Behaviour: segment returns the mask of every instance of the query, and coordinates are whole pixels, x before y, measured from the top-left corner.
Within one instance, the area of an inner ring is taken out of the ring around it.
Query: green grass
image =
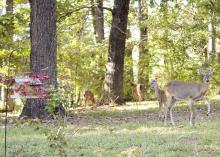
[[[154,104],[146,109],[127,109],[120,110],[116,108],[109,110],[105,110],[73,114],[73,119],[81,117],[81,122],[78,124],[68,124],[64,131],[67,143],[66,150],[68,156],[103,157],[112,157],[121,152],[135,146],[140,148],[143,157],[192,157],[196,156],[203,157],[220,157],[220,138],[219,134],[220,122],[220,114],[219,102],[214,102],[213,108],[216,110],[210,117],[205,116],[205,111],[206,107],[203,105],[197,105],[197,109],[204,109],[199,112],[196,123],[196,127],[190,127],[188,121],[177,114],[182,110],[187,111],[187,106],[179,104],[175,109],[175,116],[178,120],[176,122],[176,126],[169,126],[165,127],[162,123],[157,120],[156,105]],[[41,128],[47,127],[56,128],[53,124],[34,124],[30,125],[26,124],[12,125],[12,123],[8,131],[8,156],[25,157],[56,156],[57,152],[49,145],[51,144],[43,133]],[[0,156],[3,156],[4,152],[4,129],[1,127],[0,138]],[[149,114],[149,118],[145,116]]]

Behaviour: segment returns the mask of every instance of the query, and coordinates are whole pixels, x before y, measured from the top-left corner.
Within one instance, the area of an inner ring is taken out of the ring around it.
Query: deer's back
[[[176,97],[174,98],[178,100],[189,99],[195,99],[200,97],[208,90],[205,90],[203,85],[199,83],[194,83],[178,81],[171,81],[166,85],[165,90],[165,92],[167,96],[171,96]]]

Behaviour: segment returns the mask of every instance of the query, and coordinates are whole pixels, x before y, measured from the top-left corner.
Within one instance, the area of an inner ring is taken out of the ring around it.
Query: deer
[[[166,105],[166,98],[165,91],[160,89],[158,85],[157,79],[152,79],[150,84],[151,86],[151,88],[153,88],[157,97],[157,99],[159,103],[159,120],[163,120],[165,115],[164,114],[164,109]]]
[[[194,105],[196,101],[202,100],[206,100],[208,109],[207,114],[208,115],[210,114],[211,104],[209,100],[205,95],[207,92],[208,91],[210,78],[213,72],[213,69],[209,69],[208,71],[205,71],[201,68],[199,68],[197,72],[203,75],[203,83],[186,82],[173,80],[173,81],[168,82],[168,83],[165,88],[165,94],[167,99],[167,103],[165,111],[165,114],[164,125],[167,125],[167,120],[168,114],[169,112],[171,124],[174,125],[175,125],[172,114],[173,105],[174,106],[176,101],[181,100],[185,101],[188,103],[190,111],[190,124],[191,126],[195,126],[195,119],[196,115],[195,114],[195,110]]]
[[[86,106],[86,102],[91,101],[93,106],[95,106],[95,100],[93,92],[89,91],[91,90],[86,90],[84,94],[84,103]]]
[[[142,84],[138,83],[137,84],[132,82],[133,81],[128,80],[129,84],[131,85],[133,96],[136,95],[138,99],[139,102],[143,100],[142,95],[142,91],[141,90]]]

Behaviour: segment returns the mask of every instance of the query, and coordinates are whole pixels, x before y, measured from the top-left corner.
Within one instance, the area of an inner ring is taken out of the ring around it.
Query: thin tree
[[[94,30],[94,34],[96,39],[96,42],[99,43],[104,40],[104,19],[103,4],[103,0],[91,0],[92,10],[92,18]]]
[[[143,85],[144,83],[145,90],[150,88],[149,87],[148,83],[149,81],[149,62],[150,58],[149,51],[147,47],[148,39],[148,30],[146,22],[147,22],[148,16],[148,1],[146,0],[138,0],[138,15],[140,34],[140,38],[139,51],[140,55],[139,64],[139,79],[138,79]]]
[[[9,19],[9,22],[6,28],[7,28],[6,37],[7,40],[5,41],[7,42],[5,46],[6,47],[9,49],[13,47],[13,27],[14,29],[13,11],[14,7],[13,0],[6,0],[6,14]],[[7,100],[7,107],[8,105],[7,110],[9,111],[13,111],[15,106],[15,102],[10,98],[6,99],[6,96],[11,94],[12,92],[12,90],[11,89],[7,90],[6,88],[2,86],[1,89],[1,96],[3,101]],[[2,64],[3,64],[8,61],[3,59],[2,60]],[[3,65],[2,65],[3,67],[5,66]],[[8,95],[7,93],[8,91]]]
[[[57,86],[57,57],[56,46],[57,48],[56,39],[56,0],[30,0],[31,12],[30,36],[31,40],[31,44],[30,63],[31,72],[35,74],[39,74],[48,75],[49,77],[47,84],[56,88]],[[46,107],[47,103],[47,99],[28,99],[25,105],[21,114],[21,117],[36,118],[45,118],[47,115]],[[42,71],[41,69],[46,68],[44,67],[48,67],[48,71]]]
[[[100,103],[103,104],[108,104],[112,101],[114,101],[119,104],[123,103],[123,78],[124,66],[125,46],[126,38],[127,26],[129,7],[129,0],[114,0],[113,14],[112,21],[110,35],[109,39],[109,43],[108,58],[106,67],[107,67],[104,83],[104,88],[103,95],[102,99]]]
[[[210,57],[210,59],[209,57],[210,61],[214,60],[216,57],[216,36],[215,21],[215,16],[214,12],[209,13],[211,14],[210,17],[208,27],[208,31],[209,35],[208,40],[208,53]]]
[[[13,9],[14,5],[13,0],[6,0],[6,13],[9,17],[10,19],[10,23],[8,29],[8,36],[11,43],[13,41],[12,37],[13,39],[13,26],[14,28],[13,23]]]
[[[172,68],[170,64],[169,63],[168,53],[167,52],[169,48],[167,42],[168,44],[168,39],[169,31],[166,27],[165,29],[162,36],[163,42],[165,43],[163,47],[164,52],[163,53],[164,64],[166,73],[167,73],[169,78],[171,79],[173,78],[172,75]],[[168,24],[168,0],[161,0],[160,8],[162,13],[163,13],[162,18],[165,23]]]

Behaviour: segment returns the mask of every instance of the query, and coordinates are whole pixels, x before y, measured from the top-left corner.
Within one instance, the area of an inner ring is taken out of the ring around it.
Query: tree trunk
[[[132,89],[130,84],[129,81],[132,80],[133,82],[134,74],[133,69],[133,65],[134,59],[133,61],[132,51],[134,47],[134,42],[132,40],[128,40],[132,38],[131,34],[130,25],[129,23],[128,25],[126,37],[126,42],[125,55],[127,59],[128,64],[125,64],[124,70],[125,68],[126,72],[124,72],[124,100],[127,101],[131,101],[133,97],[132,93]]]
[[[208,26],[209,37],[208,40],[208,51],[209,59],[212,63],[213,59],[217,58],[216,57],[216,32],[214,22],[214,17],[211,17],[210,20],[210,22]]]
[[[10,39],[9,39],[11,43],[13,40],[13,26],[14,28],[13,23],[13,0],[6,0],[6,6],[7,4],[6,9],[6,14],[10,16],[10,23],[8,29],[8,34]]]
[[[130,39],[132,38],[131,33],[131,32],[130,28],[127,29],[126,40],[127,40],[125,50],[125,56],[129,58],[129,60],[133,61],[132,58],[132,51],[134,47],[133,41],[129,40]],[[133,74],[134,76],[133,71],[133,65],[128,64],[127,66],[129,66],[124,68],[126,69],[127,68],[128,71],[127,71],[125,76],[124,77],[126,81],[124,82],[128,82],[128,80],[133,80]],[[129,28],[129,23],[128,26]]]
[[[99,43],[103,41],[104,39],[104,21],[103,4],[103,0],[91,0],[91,3],[93,7],[92,8],[92,18],[94,30],[94,34],[96,39],[96,42]]]
[[[173,79],[172,74],[172,63],[171,65],[169,60],[168,53],[169,49],[167,42],[168,44],[168,39],[169,31],[167,27],[167,26],[163,29],[165,29],[163,33],[163,37],[162,37],[165,43],[164,49],[163,56],[164,61],[165,73],[167,73],[168,79]],[[168,0],[161,0],[161,10],[163,13],[163,20],[167,25],[168,23]]]
[[[140,39],[141,41],[139,47],[141,53],[148,53],[148,48],[147,50],[146,45],[148,41],[148,29],[146,25],[147,24],[144,24],[148,18],[148,4],[146,0],[138,0],[138,7],[139,21],[140,35]]]
[[[133,41],[129,41],[131,42],[126,42],[125,55],[129,57],[132,57],[132,51],[134,47]],[[131,29],[130,28],[127,29],[126,40],[127,40],[132,38],[131,33]],[[129,25],[127,26],[129,27]]]
[[[147,90],[148,88],[149,90],[149,84],[148,86],[149,78],[149,64],[150,58],[149,51],[147,47],[148,37],[148,29],[146,24],[145,23],[148,18],[148,2],[145,0],[138,0],[138,6],[139,22],[140,36],[139,53],[140,54],[139,61],[139,79],[138,79],[141,84],[144,84],[144,88],[145,92],[143,93],[148,93]]]
[[[8,26],[8,32],[7,30],[8,35],[7,38],[8,36],[8,41],[9,45],[8,46],[12,47],[13,45],[13,29],[14,27],[13,22],[14,24],[13,19],[13,9],[14,5],[13,4],[13,0],[6,0],[6,13],[8,17],[9,15],[10,19],[10,24]],[[7,108],[9,112],[12,112],[13,111],[15,107],[15,103],[13,99],[9,98],[7,98],[5,97],[12,94],[12,90],[10,88],[9,90],[5,89],[4,88],[4,92],[5,98],[3,98],[7,100],[7,102],[6,103],[8,107]],[[8,94],[7,92],[8,90]]]
[[[115,0],[114,2],[113,15],[111,28],[109,40],[109,51],[108,49],[109,55],[108,53],[107,69],[106,74],[104,82],[104,88],[103,95],[102,99],[100,103],[103,104],[108,104],[112,101],[113,101],[119,104],[123,103],[123,73],[124,67],[125,45],[126,38],[127,24],[128,18],[129,4],[129,0]]]
[[[39,74],[48,75],[49,79],[46,83],[51,86],[57,89],[57,69],[56,46],[56,0],[30,0],[31,10],[31,26],[30,24],[31,29],[30,33],[31,39],[31,43],[30,64],[31,72],[35,74]],[[36,118],[45,118],[49,115],[46,110],[47,100],[45,99],[28,99],[25,105],[21,114],[21,117]],[[41,69],[46,68],[44,67],[48,67],[48,71],[42,71]]]

